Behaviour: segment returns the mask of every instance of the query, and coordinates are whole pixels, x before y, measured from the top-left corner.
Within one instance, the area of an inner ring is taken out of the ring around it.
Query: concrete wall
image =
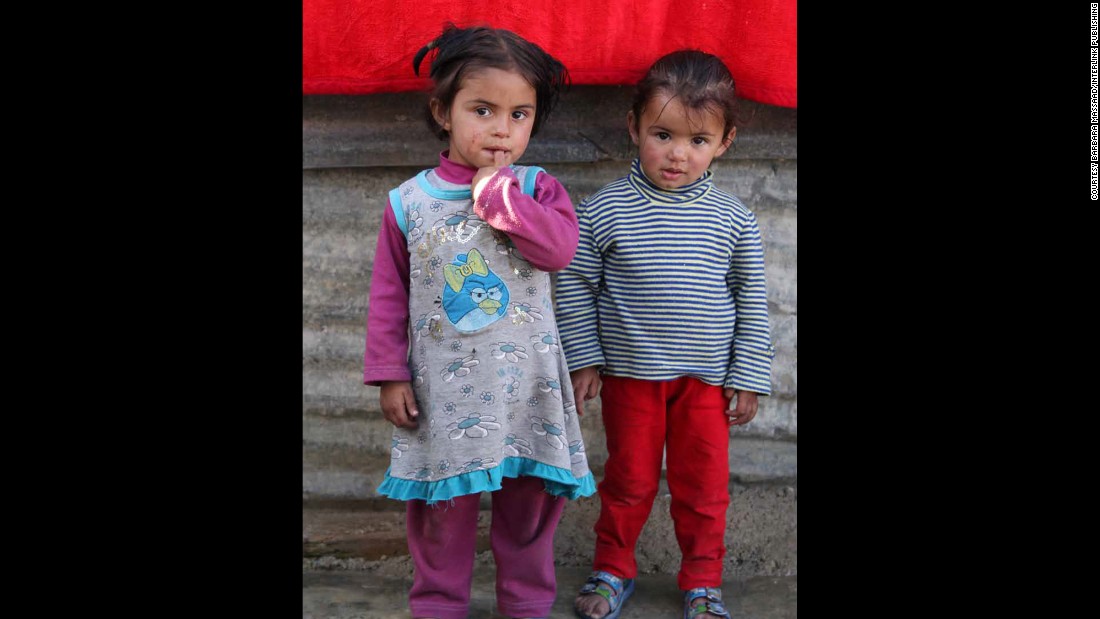
[[[434,166],[445,144],[434,139],[422,121],[423,94],[399,93],[361,97],[315,96],[303,97],[303,499],[308,503],[336,500],[373,501],[387,463],[391,427],[380,415],[377,388],[363,386],[361,376],[372,261],[387,191],[425,167]],[[777,353],[774,361],[773,396],[762,399],[759,415],[746,427],[731,430],[731,471],[735,483],[732,513],[739,513],[738,496],[752,495],[752,484],[778,484],[779,494],[765,491],[766,496],[787,497],[777,509],[784,512],[780,546],[793,544],[794,486],[797,475],[797,315],[796,224],[797,170],[796,111],[742,102],[752,119],[740,129],[732,149],[713,163],[716,184],[739,197],[757,215],[765,243],[770,316]],[[624,125],[631,94],[629,87],[573,87],[519,163],[544,166],[564,184],[575,203],[625,172],[634,153]],[[588,403],[581,423],[590,462],[599,479],[606,453],[598,399]],[[595,513],[589,505],[567,512],[561,530],[577,529],[580,545]],[[793,545],[783,559],[763,557],[755,573],[793,573]],[[560,554],[584,560],[586,549],[563,548]],[[657,558],[663,550],[654,547],[655,565],[667,561]],[[760,531],[771,539],[775,531]]]

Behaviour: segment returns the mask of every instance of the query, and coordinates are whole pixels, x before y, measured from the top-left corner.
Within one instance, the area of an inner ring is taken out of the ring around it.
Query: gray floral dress
[[[558,341],[549,274],[529,264],[502,233],[496,232],[474,214],[470,186],[446,182],[429,169],[391,191],[390,200],[410,251],[409,296],[412,383],[420,415],[418,429],[395,428],[391,445],[391,464],[378,491],[395,499],[420,499],[432,503],[457,496],[499,489],[502,477],[533,476],[543,478],[547,492],[572,499],[593,494],[596,489],[585,454],[566,361]],[[512,166],[523,187],[530,196],[539,167]]]

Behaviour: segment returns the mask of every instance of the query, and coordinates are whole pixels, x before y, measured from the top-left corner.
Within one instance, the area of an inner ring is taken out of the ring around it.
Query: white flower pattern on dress
[[[409,227],[408,235],[410,240],[415,241],[419,240],[423,233],[423,225],[424,221],[419,212],[419,206],[409,209],[408,221]]]
[[[421,315],[414,321],[412,329],[416,341],[420,341],[421,337],[427,337],[429,334],[434,323],[440,321],[440,313],[426,313]]]
[[[569,443],[570,460],[572,464],[576,464],[585,460],[585,450],[582,441],[578,439]]]
[[[518,397],[520,384],[518,380],[513,376],[508,376],[505,383],[502,386],[505,396],[506,401],[513,401]]]
[[[505,455],[512,456],[519,456],[522,454],[527,455],[532,453],[529,442],[521,438],[517,438],[515,434],[509,433],[502,442],[503,446],[502,451]]]
[[[533,422],[532,429],[537,435],[545,437],[547,444],[556,449],[563,449],[566,445],[564,440],[561,437],[564,431],[561,425],[557,423],[541,417],[530,417]]]
[[[513,318],[512,323],[518,325],[544,319],[540,309],[526,303],[518,302],[513,302]]]
[[[450,382],[456,377],[461,377],[470,374],[472,368],[478,365],[480,361],[474,358],[472,354],[462,358],[456,358],[453,362],[449,364],[441,371],[441,375],[445,381]]]
[[[557,400],[561,401],[561,385],[558,380],[550,377],[538,377],[537,388],[544,393],[549,393],[554,396]]]
[[[522,359],[527,359],[528,355],[525,347],[516,345],[515,342],[500,342],[493,345],[491,349],[491,355],[497,359],[505,359],[515,364]]]
[[[450,439],[458,439],[463,437],[478,438],[482,438],[488,435],[489,430],[499,430],[501,426],[496,420],[495,416],[489,415],[482,415],[476,412],[471,412],[467,416],[458,418],[458,421],[448,424],[446,427]]]
[[[491,468],[495,461],[493,458],[474,458],[474,459],[463,464],[459,469],[459,473],[464,473]]]
[[[539,353],[551,352],[555,354],[559,353],[559,348],[557,339],[552,332],[542,332],[531,337],[534,349]]]
[[[437,223],[432,227],[441,226],[440,235],[443,239],[457,241],[461,243],[466,243],[474,237],[481,229],[486,224],[475,215],[471,215],[465,211],[457,211],[451,216]]]
[[[412,370],[412,381],[414,386],[421,386],[424,381],[424,376],[427,371],[426,363],[420,362],[416,368]]]
[[[393,437],[391,440],[391,455],[394,459],[398,459],[402,457],[402,453],[410,448],[408,440],[409,439]]]

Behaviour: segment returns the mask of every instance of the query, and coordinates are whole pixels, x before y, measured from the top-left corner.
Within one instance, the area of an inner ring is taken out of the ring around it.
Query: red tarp
[[[760,103],[797,108],[796,0],[710,0],[690,2],[661,0],[558,0],[546,3],[451,0],[303,0],[303,94],[363,94],[426,89],[428,79],[414,77],[411,59],[422,46],[439,34],[447,20],[459,26],[484,25],[511,30],[542,47],[565,64],[575,84],[633,85],[652,62],[665,53],[683,48],[699,49],[720,56],[732,72],[740,96]],[[421,66],[421,75],[427,75],[429,56]]]

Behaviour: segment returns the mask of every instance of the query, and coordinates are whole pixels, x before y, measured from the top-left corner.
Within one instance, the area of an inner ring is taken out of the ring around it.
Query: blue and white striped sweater
[[[606,374],[652,380],[668,380],[688,375],[709,383],[770,395],[771,360],[774,355],[768,320],[762,244],[755,216],[734,196],[714,187],[710,170],[696,182],[673,191],[659,189],[645,177],[636,159],[628,176],[608,184],[579,205],[580,242],[574,260],[557,278],[556,309],[561,342],[571,370],[601,364]]]

